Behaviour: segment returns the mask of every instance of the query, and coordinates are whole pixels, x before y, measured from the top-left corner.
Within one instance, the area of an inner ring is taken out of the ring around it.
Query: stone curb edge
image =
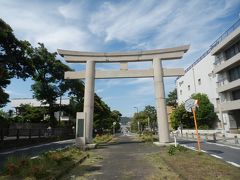
[[[91,155],[87,154],[85,156],[75,163],[69,167],[62,171],[58,174],[56,176],[55,175],[53,179],[59,179],[60,178],[67,173],[72,169],[79,164],[80,164],[85,160],[87,159],[85,158],[89,158],[89,156]]]

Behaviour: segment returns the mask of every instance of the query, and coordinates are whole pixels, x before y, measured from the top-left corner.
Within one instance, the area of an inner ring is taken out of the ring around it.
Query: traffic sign
[[[195,105],[195,100],[190,98],[191,99],[186,100],[184,106],[185,106],[185,110],[189,112],[192,112],[192,107],[196,106]]]

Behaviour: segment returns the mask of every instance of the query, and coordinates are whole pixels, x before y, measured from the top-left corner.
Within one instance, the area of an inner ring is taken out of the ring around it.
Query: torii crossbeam
[[[181,76],[184,75],[184,69],[181,68],[169,69],[162,68],[162,60],[170,60],[181,59],[186,52],[189,50],[189,45],[182,46],[171,48],[143,51],[121,52],[106,53],[73,51],[65,50],[58,49],[58,53],[63,56],[66,62],[73,63],[86,63],[86,70],[79,72],[73,72],[71,71],[65,72],[65,79],[85,79],[84,110],[85,115],[86,113],[86,143],[92,143],[92,133],[94,105],[94,79],[121,78],[140,78],[153,77],[154,81],[157,114],[159,142],[164,144],[170,142],[167,114],[164,90],[164,86],[163,77]],[[128,70],[128,62],[143,62],[145,61],[152,61],[153,65],[151,69],[133,70]],[[120,63],[120,70],[99,70],[95,71],[95,63],[116,63],[116,62]]]

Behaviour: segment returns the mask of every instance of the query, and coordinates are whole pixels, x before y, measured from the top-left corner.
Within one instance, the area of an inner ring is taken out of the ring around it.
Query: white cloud
[[[71,15],[66,12],[72,13],[71,16],[74,16],[74,13],[81,12],[81,5],[77,5],[75,10],[65,9],[68,4],[61,4],[61,2],[55,2],[41,3],[41,1],[0,1],[0,15],[6,22],[10,24],[18,38],[30,41],[35,47],[38,42],[44,43],[51,51],[55,51],[59,48],[64,48],[73,50],[77,50],[90,51],[94,49],[96,42],[92,41],[91,34],[84,29],[84,21],[78,20],[77,23],[69,20],[64,20]],[[78,17],[80,20],[80,16],[75,16]]]
[[[104,36],[105,41],[117,40],[126,42],[137,41],[137,39],[142,39],[140,35],[147,35],[151,33],[156,25],[159,25],[159,22],[165,20],[170,12],[170,9],[174,3],[174,1],[167,1],[156,7],[156,1],[148,0],[139,1],[133,0],[135,1],[130,1],[122,3],[118,3],[114,4],[108,2],[103,4],[100,8],[99,11],[94,14],[93,15],[90,22],[89,28],[91,32],[100,36]]]
[[[25,93],[21,93],[11,90],[7,89],[5,92],[11,96],[20,97],[26,97],[26,94]]]
[[[58,10],[63,17],[66,18],[74,19],[78,19],[82,18],[83,14],[83,7],[86,1],[78,0],[71,0],[70,2],[66,4],[62,4],[62,5],[58,7]]]
[[[109,1],[100,1],[80,0],[58,1],[38,1],[26,0],[22,1],[12,0],[0,0],[0,16],[5,21],[10,24],[18,38],[28,40],[35,46],[39,42],[43,43],[53,52],[58,48],[87,51],[91,51],[136,50],[155,49],[187,44],[191,45],[190,49],[182,60],[163,63],[165,67],[171,68],[176,67],[186,67],[199,57],[219,35],[233,23],[238,17],[240,5],[239,0],[210,0],[183,1],[173,0],[169,1],[159,0],[149,0]],[[104,96],[110,100],[116,100],[115,103],[119,100],[124,99],[130,106],[131,100],[151,102],[146,100],[149,97],[153,97],[154,91],[153,82],[152,78],[144,79],[127,79],[118,80],[112,79],[101,81],[97,81],[97,88],[96,92]],[[129,69],[142,69],[151,68],[151,63],[129,63]],[[102,70],[111,69],[119,69],[119,65],[114,64],[102,65],[97,64],[97,68]],[[121,88],[125,89],[129,88],[130,93],[121,96],[113,97],[114,90],[118,90]],[[165,88],[167,92],[175,87],[174,82],[174,78],[165,80]],[[77,70],[81,70],[85,68],[83,65],[71,65],[71,67]]]

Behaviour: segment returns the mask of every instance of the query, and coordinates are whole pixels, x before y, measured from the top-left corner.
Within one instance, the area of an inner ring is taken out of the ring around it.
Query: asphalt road
[[[238,147],[231,146],[222,144],[213,143],[207,142],[208,143],[201,142],[201,149],[202,151],[211,155],[215,157],[223,160],[235,166],[240,167],[240,148]],[[196,150],[197,149],[197,145],[196,141],[179,139],[176,141],[180,144],[185,145],[191,148]]]
[[[8,151],[0,152],[0,169],[2,169],[4,165],[4,164],[8,157],[13,156],[18,156],[18,157],[22,156],[26,156],[33,157],[37,156],[42,153],[52,150],[55,150],[59,148],[63,148],[67,146],[71,145],[75,143],[75,139],[71,139],[73,140],[68,140],[53,142],[45,144],[36,145],[31,147],[20,148],[9,150]]]

